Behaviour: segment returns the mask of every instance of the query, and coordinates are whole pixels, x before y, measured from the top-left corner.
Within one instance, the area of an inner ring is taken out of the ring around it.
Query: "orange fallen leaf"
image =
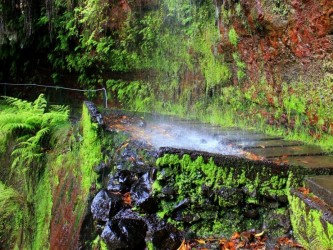
[[[241,237],[239,233],[240,232],[237,232],[233,233],[233,234],[231,238],[231,240],[239,239]]]
[[[205,244],[206,243],[205,240],[199,239],[195,240],[200,244]]]
[[[235,243],[231,241],[226,242],[224,245],[223,244],[221,249],[224,250],[236,250],[235,245]]]
[[[185,238],[182,242],[182,243],[178,249],[176,250],[189,250],[190,249],[186,243]]]
[[[128,192],[122,195],[124,196],[122,198],[124,203],[130,205],[131,207],[131,201],[132,203],[130,192]]]

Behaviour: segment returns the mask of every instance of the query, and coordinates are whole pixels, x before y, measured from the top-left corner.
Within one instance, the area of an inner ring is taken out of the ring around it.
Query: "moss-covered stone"
[[[288,195],[288,199],[290,204],[291,221],[293,228],[294,234],[297,240],[307,249],[318,249],[327,250],[332,249],[333,243],[333,219],[332,210],[325,205],[317,201],[310,196],[312,195],[305,195],[293,189]]]
[[[216,235],[227,236],[235,232],[254,228],[272,230],[278,229],[279,233],[288,231],[290,223],[282,223],[281,220],[288,220],[287,201],[286,197],[289,186],[298,185],[293,178],[299,174],[284,168],[283,171],[278,172],[268,164],[249,161],[239,158],[240,162],[246,164],[240,165],[232,156],[230,160],[222,161],[213,157],[196,156],[185,154],[165,154],[156,160],[158,169],[157,178],[153,186],[154,194],[162,200],[159,206],[159,215],[170,222],[188,230],[194,231],[200,236]],[[162,191],[166,185],[177,193],[169,196]],[[280,210],[275,211],[278,207]]]

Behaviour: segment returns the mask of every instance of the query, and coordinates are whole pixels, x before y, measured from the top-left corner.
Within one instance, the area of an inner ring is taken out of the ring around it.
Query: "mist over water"
[[[234,148],[224,142],[222,137],[217,133],[212,132],[208,132],[203,128],[192,126],[185,124],[181,125],[174,122],[168,121],[154,121],[148,123],[145,129],[145,133],[147,134],[148,140],[153,146],[157,148],[162,147],[171,147],[202,151],[221,154],[226,155],[236,155],[240,154],[240,150]]]

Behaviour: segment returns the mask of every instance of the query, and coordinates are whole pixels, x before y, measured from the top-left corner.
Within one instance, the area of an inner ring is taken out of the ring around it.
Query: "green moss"
[[[184,222],[173,220],[173,210],[178,204],[186,199],[190,202],[191,206],[182,211],[183,216],[193,217],[192,221],[188,222],[190,229],[195,231],[199,236],[209,236],[215,235],[225,236],[235,231],[248,230],[263,223],[263,219],[270,209],[263,210],[256,220],[244,218],[242,209],[247,206],[259,205],[264,197],[270,198],[278,198],[286,195],[287,185],[294,185],[290,177],[295,176],[288,172],[281,172],[276,175],[273,175],[270,167],[262,166],[255,166],[247,163],[242,166],[230,166],[221,162],[221,166],[217,166],[212,159],[206,161],[200,156],[195,159],[191,159],[189,155],[180,156],[176,155],[167,154],[156,160],[159,170],[157,174],[157,179],[153,185],[154,194],[162,200],[159,207],[158,215],[163,218],[178,226],[184,227]],[[164,199],[164,194],[160,194],[162,187],[166,184],[179,192],[171,198]],[[201,220],[195,220],[197,214]],[[206,199],[210,199],[208,203]]]
[[[231,28],[229,31],[228,35],[230,43],[235,46],[237,46],[239,37],[238,36],[238,35],[234,28]]]
[[[295,237],[305,248],[310,249],[316,249],[329,250],[333,245],[333,225],[324,219],[324,216],[321,211],[310,207],[300,198],[293,194],[289,194],[288,198],[290,205],[291,220]]]
[[[41,178],[41,180],[37,187],[35,196],[36,212],[37,223],[36,230],[36,235],[34,239],[33,245],[33,249],[49,249],[49,245],[50,225],[52,214],[51,215],[53,202],[52,199],[52,195],[50,179],[52,179],[49,172],[45,171],[44,175]]]
[[[82,176],[81,185],[83,189],[85,194],[87,194],[92,183],[96,182],[97,176],[93,169],[96,165],[100,163],[102,159],[101,146],[101,142],[99,138],[98,131],[98,124],[92,122],[86,105],[83,105],[81,122],[82,126],[82,131],[83,141],[80,147],[81,168]]]
[[[27,212],[26,201],[22,195],[18,192],[12,188],[7,186],[0,181],[0,238],[2,246],[6,249],[22,248],[25,244],[23,243],[25,234],[27,229],[26,227],[29,220],[29,213]]]

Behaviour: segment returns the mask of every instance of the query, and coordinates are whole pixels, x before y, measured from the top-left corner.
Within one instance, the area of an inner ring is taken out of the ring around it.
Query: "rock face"
[[[269,83],[278,83],[282,81],[290,82],[288,81],[299,80],[300,74],[304,81],[318,80],[325,76],[329,76],[333,71],[332,58],[333,60],[333,2],[328,0],[306,0],[302,1],[290,0],[271,0],[267,1],[259,0],[244,0],[237,3],[234,1],[227,1],[222,6],[222,12],[235,13],[228,16],[228,21],[220,19],[221,42],[219,46],[220,53],[229,54],[237,52],[241,55],[241,59],[246,63],[248,76],[252,82],[258,82],[261,76],[265,77]],[[233,27],[240,38],[236,47],[230,45],[228,37],[228,31]],[[238,82],[235,77],[234,81]]]
[[[147,226],[143,218],[136,213],[128,209],[119,212],[112,220],[108,222],[103,231],[101,237],[107,244],[111,249],[145,249],[145,239],[147,230]]]

